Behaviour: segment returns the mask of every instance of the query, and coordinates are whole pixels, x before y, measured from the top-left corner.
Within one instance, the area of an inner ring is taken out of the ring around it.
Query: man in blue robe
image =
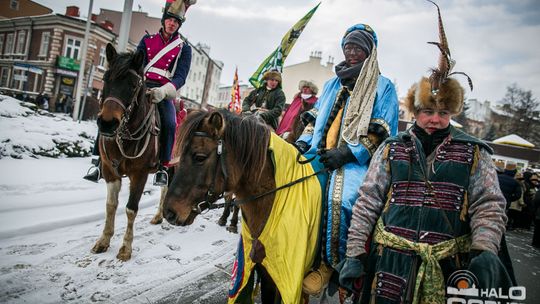
[[[302,135],[296,143],[297,148],[309,159],[313,159],[312,164],[316,170],[324,168],[329,170],[325,182],[324,203],[321,239],[322,254],[320,265],[314,265],[316,270],[307,275],[304,281],[304,291],[309,294],[319,294],[328,282],[336,265],[345,257],[348,228],[350,224],[352,208],[358,196],[358,189],[363,180],[373,153],[384,139],[397,133],[399,107],[395,88],[391,81],[380,74],[377,59],[377,36],[370,26],[363,24],[358,24],[347,29],[341,43],[345,60],[336,66],[336,76],[327,81],[320,97],[314,108],[303,117],[307,125]]]

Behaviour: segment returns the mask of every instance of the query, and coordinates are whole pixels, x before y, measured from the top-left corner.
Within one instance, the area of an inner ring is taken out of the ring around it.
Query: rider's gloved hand
[[[321,152],[320,162],[324,165],[324,167],[330,170],[335,170],[343,166],[344,164],[355,161],[356,159],[347,145],[345,145],[338,148],[334,148],[327,150]]]
[[[300,153],[300,154],[304,154],[305,153],[309,150],[310,146],[305,142],[300,140],[294,143],[293,144]]]
[[[355,286],[355,281],[359,280],[365,273],[364,271],[365,267],[366,255],[365,253],[355,257],[347,257],[338,264],[336,268],[339,274],[339,282],[340,286],[350,292],[354,292]]]
[[[149,90],[152,92],[152,98],[154,102],[159,102],[162,100],[167,99],[167,100],[176,98],[176,90],[175,86],[171,83],[170,82],[160,87],[153,88]]]

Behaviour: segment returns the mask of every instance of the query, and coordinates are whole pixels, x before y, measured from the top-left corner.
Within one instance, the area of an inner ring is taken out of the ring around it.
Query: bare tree
[[[526,90],[519,88],[515,83],[510,86],[508,85],[506,94],[502,101],[504,105],[503,109],[513,115],[506,129],[507,132],[516,134],[534,143],[537,147],[540,146],[540,107],[537,101],[533,96],[531,90]]]

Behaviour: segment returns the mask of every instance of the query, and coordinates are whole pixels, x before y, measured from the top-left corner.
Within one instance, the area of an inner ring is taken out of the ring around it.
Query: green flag
[[[320,2],[302,18],[285,34],[276,50],[269,55],[261,64],[249,79],[249,81],[256,89],[260,86],[262,81],[262,77],[265,72],[269,70],[277,70],[282,72],[284,62],[289,53],[305,27],[320,4]]]

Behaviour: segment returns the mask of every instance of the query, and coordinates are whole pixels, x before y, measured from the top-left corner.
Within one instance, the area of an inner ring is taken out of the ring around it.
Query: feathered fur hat
[[[281,72],[274,70],[269,70],[263,74],[262,80],[267,81],[265,80],[272,79],[278,80],[279,84],[283,83],[282,82]]]
[[[473,88],[472,81],[469,76],[462,72],[451,72],[455,62],[451,57],[450,51],[446,37],[439,8],[437,4],[430,0],[426,0],[432,3],[437,7],[438,17],[439,38],[440,42],[427,42],[437,46],[441,53],[439,59],[438,67],[431,69],[431,75],[429,77],[422,77],[419,82],[414,84],[409,90],[405,100],[405,103],[410,112],[415,113],[419,110],[425,108],[430,108],[438,110],[449,110],[453,115],[458,114],[462,111],[464,99],[464,89],[456,79],[448,77],[454,74],[466,75],[471,91]]]
[[[303,87],[309,87],[312,91],[315,96],[318,92],[318,88],[312,81],[302,80],[299,82],[298,89],[301,91]]]

